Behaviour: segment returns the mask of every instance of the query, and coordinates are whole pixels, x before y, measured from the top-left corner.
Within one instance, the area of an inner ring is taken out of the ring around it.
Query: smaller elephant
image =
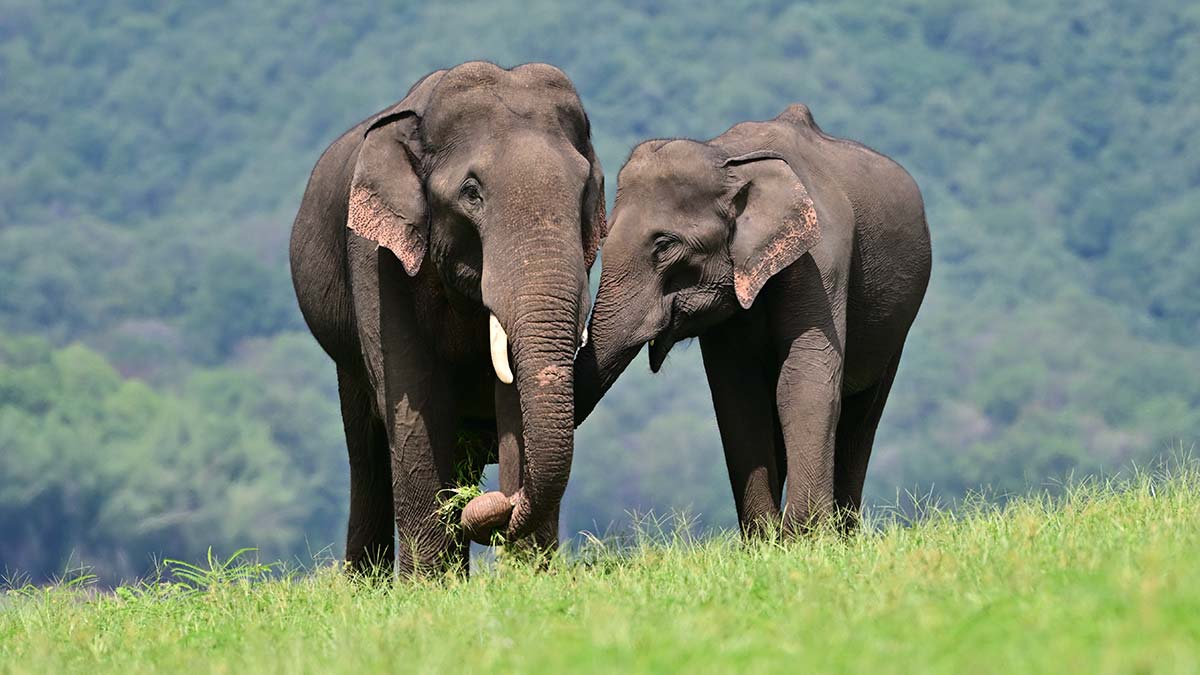
[[[698,336],[742,530],[747,535],[781,524],[785,534],[802,531],[835,513],[846,530],[857,525],[866,470],[876,431],[908,333],[924,296],[931,268],[930,240],[920,191],[911,176],[894,161],[859,144],[824,134],[804,105],[792,105],[772,121],[740,123],[711,141],[651,140],[638,145],[621,171],[609,235],[603,246],[601,280],[589,326],[590,340],[575,360],[576,424],[581,424],[613,382],[647,342],[651,370],[657,373],[675,342]]]

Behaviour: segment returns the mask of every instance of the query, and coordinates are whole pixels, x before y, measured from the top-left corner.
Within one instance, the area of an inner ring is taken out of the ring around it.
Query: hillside
[[[685,2],[461,3],[376,10],[314,0],[156,8],[141,2],[84,3],[2,0],[0,15],[0,565],[44,577],[62,569],[72,551],[112,579],[146,570],[153,552],[198,559],[210,544],[225,550],[256,544],[271,558],[300,557],[341,540],[346,504],[346,472],[332,370],[302,327],[288,279],[285,240],[308,172],[326,144],[355,122],[398,98],[413,81],[432,69],[482,57],[506,65],[543,59],[561,66],[574,80],[588,110],[613,197],[617,170],[635,142],[651,136],[712,137],[739,120],[772,117],[794,100],[807,103],[827,132],[860,140],[902,162],[922,185],[934,242],[934,277],[884,417],[868,486],[874,502],[895,503],[899,489],[953,499],[982,484],[1002,493],[1153,459],[1200,437],[1200,239],[1195,235],[1200,203],[1200,9],[1193,3],[1036,3],[1008,0],[967,8],[939,0],[879,8],[867,3],[788,3],[745,0],[702,9]],[[660,377],[634,365],[581,431],[563,518],[566,533],[623,527],[629,510],[691,509],[707,527],[732,524],[732,505],[697,348],[679,349]]]

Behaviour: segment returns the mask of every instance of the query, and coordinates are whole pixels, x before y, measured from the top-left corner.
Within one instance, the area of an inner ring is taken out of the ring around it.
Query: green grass
[[[910,527],[894,523],[848,540],[825,534],[798,543],[743,546],[729,535],[698,541],[681,534],[644,535],[618,552],[613,544],[595,543],[555,560],[547,573],[519,563],[503,564],[467,580],[449,579],[371,587],[347,579],[333,567],[283,576],[235,557],[194,568],[175,564],[175,583],[156,582],[100,593],[77,584],[11,590],[0,599],[0,672],[407,672],[517,671],[650,672],[1200,672],[1200,472],[1192,465],[1167,478],[1142,476],[1123,483],[1075,487],[1059,500],[1033,496],[998,507],[978,504],[957,517],[935,514]]]

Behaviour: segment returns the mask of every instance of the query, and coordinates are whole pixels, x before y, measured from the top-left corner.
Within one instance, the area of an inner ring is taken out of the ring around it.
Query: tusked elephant
[[[921,195],[912,177],[894,161],[857,143],[825,135],[804,105],[792,105],[772,121],[740,123],[711,141],[653,140],[638,144],[620,173],[610,235],[603,245],[601,279],[589,328],[591,338],[576,360],[576,423],[582,422],[644,344],[649,344],[649,366],[657,373],[675,342],[698,336],[742,531],[747,536],[781,524],[785,534],[799,532],[836,513],[843,528],[856,527],[872,444],[908,332],[924,296],[930,274],[931,248]]]
[[[467,538],[485,542],[496,532],[514,541],[531,535],[542,548],[556,546],[559,504],[568,480],[573,448],[573,359],[583,338],[589,304],[587,276],[605,231],[603,172],[591,145],[589,122],[573,84],[561,70],[547,64],[527,64],[507,70],[487,62],[471,62],[427,75],[398,103],[359,123],[331,144],[315,165],[295,221],[290,244],[292,274],[299,305],[311,332],[336,365],[343,422],[350,463],[350,508],[345,558],[353,570],[391,570],[396,556],[401,574],[432,573],[467,565]],[[479,482],[484,464],[499,460],[501,492],[476,497],[461,513],[461,529],[449,526],[439,509],[449,488]]]

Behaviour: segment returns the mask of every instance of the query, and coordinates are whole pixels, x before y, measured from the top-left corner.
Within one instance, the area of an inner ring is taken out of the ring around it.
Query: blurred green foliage
[[[897,489],[931,490],[948,499],[985,484],[1001,492],[1152,459],[1200,436],[1200,238],[1200,8],[1193,3],[1027,2],[796,3],[746,0],[705,7],[683,2],[472,2],[420,5],[290,0],[251,4],[0,0],[0,567],[52,575],[73,553],[111,577],[145,570],[153,552],[188,558],[253,544],[276,556],[300,556],[341,539],[348,488],[332,368],[302,328],[288,279],[285,241],[308,172],[325,145],[355,122],[398,98],[427,71],[479,57],[507,65],[539,60],[556,63],[573,78],[587,107],[612,196],[620,164],[633,144],[650,136],[712,137],[739,120],[771,118],[792,101],[806,102],[826,131],[865,142],[902,162],[922,185],[934,239],[935,275],[883,421],[868,486],[876,502],[894,501]],[[582,429],[563,518],[566,531],[605,530],[628,510],[691,508],[709,525],[731,525],[732,505],[697,348],[679,349],[661,376],[634,365]]]

